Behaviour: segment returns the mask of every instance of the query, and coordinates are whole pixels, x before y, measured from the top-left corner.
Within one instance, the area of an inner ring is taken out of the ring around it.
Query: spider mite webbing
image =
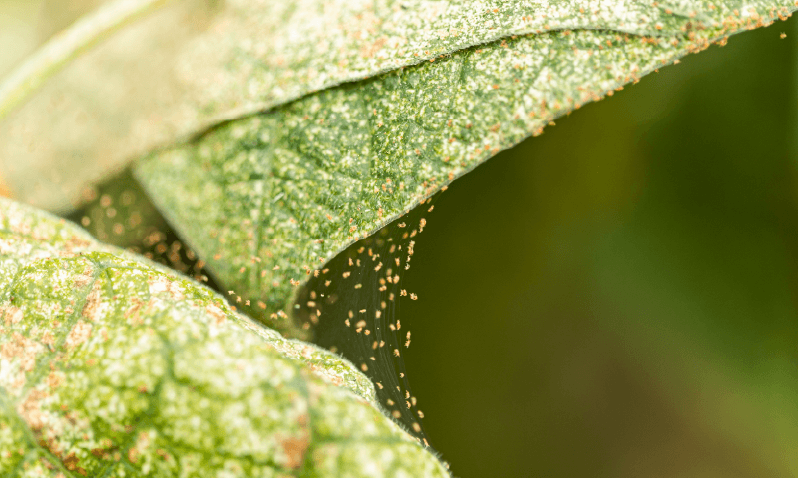
[[[352,362],[374,382],[378,399],[391,417],[429,447],[429,442],[422,423],[423,413],[419,408],[418,400],[412,393],[405,367],[403,355],[412,342],[408,319],[403,324],[399,312],[402,301],[418,299],[415,294],[402,287],[403,278],[410,268],[416,242],[426,225],[427,217],[432,210],[434,199],[430,198],[403,216],[369,237],[356,242],[339,254],[321,269],[313,272],[302,290],[294,307],[296,317],[304,328],[312,331],[313,342],[340,354]]]

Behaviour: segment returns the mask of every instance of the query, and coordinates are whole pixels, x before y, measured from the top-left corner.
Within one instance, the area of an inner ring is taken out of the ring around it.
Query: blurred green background
[[[413,330],[413,345],[405,355],[409,376],[432,442],[457,476],[631,477],[798,477],[798,90],[798,23],[793,20],[731,38],[727,47],[713,47],[557,122],[543,134],[501,154],[454,184],[437,201],[404,284],[421,299],[403,304],[402,319]],[[0,0],[0,75],[5,72],[51,34],[100,1]]]
[[[635,477],[798,477],[798,148],[798,24],[794,20],[731,38],[727,47],[713,47],[557,122],[542,135],[503,153],[452,185],[440,198],[417,245],[413,266],[404,283],[421,298],[402,307],[402,321],[409,321],[415,340],[405,356],[411,382],[432,441],[459,476]]]

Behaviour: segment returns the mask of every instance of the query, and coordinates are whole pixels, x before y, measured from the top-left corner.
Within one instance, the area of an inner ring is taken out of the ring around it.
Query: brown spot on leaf
[[[88,296],[82,312],[83,316],[91,321],[95,321],[101,317],[100,308],[102,304],[100,289],[101,289],[101,284],[97,281]]]
[[[76,471],[83,476],[87,476],[87,471],[83,468],[78,466],[80,460],[73,451],[63,459],[63,463],[66,468],[71,471]]]
[[[137,297],[133,297],[130,299],[131,305],[129,309],[124,313],[124,317],[133,325],[139,325],[143,322],[140,318],[140,312],[143,302]]]
[[[226,315],[217,305],[213,304],[208,304],[205,309],[208,314],[215,319],[216,325],[220,325],[226,321]]]
[[[304,460],[304,456],[309,444],[309,439],[305,436],[301,436],[297,437],[290,437],[283,439],[280,443],[287,460],[285,466],[290,469],[296,469],[300,468]]]
[[[53,345],[55,341],[54,337],[50,331],[45,331],[42,335],[40,339],[40,342],[46,345],[51,346]]]
[[[366,58],[370,58],[377,54],[387,42],[389,40],[385,37],[381,37],[369,45],[365,45],[361,48],[360,53],[361,57]]]
[[[79,320],[67,336],[65,343],[66,348],[71,349],[79,346],[87,340],[91,335],[92,326],[85,322]]]
[[[48,376],[47,381],[47,385],[52,389],[59,387],[64,381],[64,377],[60,374],[54,371],[51,371]]]
[[[4,312],[5,325],[8,326],[19,323],[23,319],[23,314],[22,310],[17,307],[12,305],[7,307]]]
[[[75,289],[81,289],[91,282],[93,279],[92,275],[87,273],[76,275],[73,279],[73,284]]]
[[[133,464],[137,463],[138,459],[138,450],[134,447],[135,448],[130,448],[128,451],[128,460]]]
[[[0,356],[9,360],[15,358],[20,359],[20,370],[27,372],[31,371],[35,364],[36,355],[40,347],[38,344],[18,333],[13,333],[11,340],[0,347]]]
[[[44,427],[44,421],[45,417],[41,410],[41,401],[49,395],[43,390],[32,389],[25,399],[18,406],[17,410],[20,416],[29,426],[33,430],[39,430]]]
[[[72,452],[63,459],[63,463],[66,468],[71,471],[76,471],[79,460],[74,452]]]
[[[185,297],[180,287],[174,282],[164,275],[158,275],[149,277],[148,283],[150,287],[150,292],[153,294],[157,294],[167,292],[171,298],[178,301],[184,299]]]
[[[75,238],[71,238],[63,243],[62,249],[63,253],[59,254],[62,257],[71,257],[75,255],[75,253],[83,251],[89,248],[92,244],[91,242],[84,239]]]

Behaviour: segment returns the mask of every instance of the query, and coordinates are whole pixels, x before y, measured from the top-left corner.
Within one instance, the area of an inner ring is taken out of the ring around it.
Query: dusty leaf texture
[[[73,224],[0,198],[0,475],[4,477],[91,477],[348,476],[449,476],[440,462],[374,406],[374,391],[369,380],[336,356],[305,343],[284,339],[231,310],[219,296],[199,285],[114,248],[99,245]]]
[[[610,41],[616,33],[667,39],[697,34],[699,39],[724,34],[742,27],[766,23],[792,6],[783,0],[654,2],[625,0],[329,0],[274,1],[270,0],[112,0],[126,11],[137,11],[137,4],[167,4],[142,20],[134,21],[52,77],[35,97],[7,118],[0,132],[0,174],[7,178],[15,197],[48,209],[66,212],[80,202],[83,187],[156,147],[182,140],[220,121],[267,110],[312,92],[434,59],[477,45],[486,45],[512,36],[569,30],[602,30]],[[37,85],[36,71],[49,76],[62,57],[53,58],[54,66],[46,63],[48,56],[41,53],[19,71],[33,74],[28,83]],[[93,44],[86,22],[76,25],[86,45]],[[60,52],[58,37],[42,51]],[[96,35],[108,33],[98,21]]]
[[[298,285],[325,268],[324,264],[346,245],[373,232],[500,151],[542,131],[550,121],[601,97],[687,54],[697,52],[741,29],[753,28],[790,15],[793,7],[734,2],[683,2],[678,6],[656,7],[660,36],[641,35],[612,30],[575,29],[513,36],[428,59],[421,63],[311,94],[268,111],[221,124],[187,142],[159,150],[137,164],[136,174],[164,214],[209,266],[222,284],[255,304],[251,313],[281,330],[293,331],[289,310]],[[623,25],[646,25],[650,23],[624,19]],[[549,21],[564,20],[572,17],[548,14]]]

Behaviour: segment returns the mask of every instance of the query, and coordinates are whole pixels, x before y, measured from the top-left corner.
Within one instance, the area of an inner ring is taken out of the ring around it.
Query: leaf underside
[[[372,476],[373,469],[409,476],[449,476],[439,461],[375,407],[373,387],[369,380],[335,355],[305,343],[288,340],[232,311],[222,298],[203,287],[120,250],[96,243],[75,225],[0,198],[0,451],[0,475],[5,477],[150,476]]]
[[[696,21],[683,17],[685,33],[653,37],[627,34],[615,31],[567,30],[506,38],[374,77],[314,93],[269,111],[223,123],[188,142],[160,150],[137,163],[136,175],[172,224],[208,264],[221,283],[252,303],[251,314],[283,332],[300,335],[289,315],[297,287],[351,242],[369,235],[498,152],[540,132],[552,120],[601,97],[689,53],[701,50],[740,28],[759,26],[771,18],[758,15],[695,30]],[[787,17],[789,9],[771,11],[775,17]]]

